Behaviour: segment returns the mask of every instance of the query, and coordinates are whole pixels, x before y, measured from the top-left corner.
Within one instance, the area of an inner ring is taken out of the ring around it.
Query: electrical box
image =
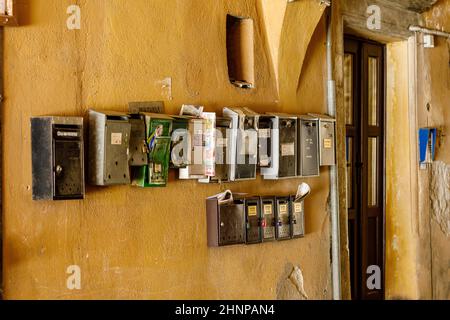
[[[92,185],[103,186],[126,184],[130,184],[129,165],[128,157],[129,155],[129,148],[131,129],[131,125],[126,114],[112,111],[100,112],[102,111],[89,110],[89,181]]]
[[[240,244],[244,244],[246,240],[245,203],[244,199],[234,194],[229,199],[223,199],[219,196],[214,196],[207,199],[206,207],[207,209],[207,229],[208,247],[216,247]]]
[[[320,166],[332,166],[336,165],[336,119],[327,115],[309,114],[313,117],[319,119],[319,150]]]
[[[276,239],[275,224],[276,201],[274,197],[261,197],[260,201],[261,219],[262,241],[271,241]]]
[[[253,244],[262,242],[261,232],[261,228],[260,223],[261,219],[260,198],[247,198],[245,201],[246,226],[246,244]]]
[[[172,124],[172,118],[166,115],[153,113],[141,113],[145,120],[146,136],[146,140],[148,152],[148,165],[143,166],[132,169],[132,185],[140,187],[162,187],[166,186],[168,181],[170,152]]]
[[[148,150],[146,140],[145,121],[142,115],[138,114],[130,114],[129,119],[131,127],[130,143],[129,150],[129,166],[143,166],[148,164]]]
[[[290,209],[290,197],[276,197],[276,236],[277,240],[284,240],[291,239],[291,227],[290,216],[291,218]]]
[[[298,176],[307,177],[315,177],[320,175],[319,156],[319,118],[306,115],[299,116],[299,148],[298,169]]]
[[[256,173],[258,157],[258,115],[254,112],[246,108],[224,108],[223,113],[224,117],[231,119],[231,139],[228,159],[230,164],[230,181],[252,180],[256,179]]]
[[[261,173],[265,179],[271,180],[275,179],[292,178],[297,177],[298,147],[297,141],[298,137],[297,117],[295,116],[284,114],[271,114],[273,117],[273,127],[271,143],[272,141],[272,152],[273,156],[272,161],[272,165],[268,168],[261,168]]]
[[[291,209],[291,225],[292,223],[291,234],[292,238],[299,238],[304,237],[305,233],[304,220],[304,203],[305,202],[301,201],[296,202],[295,200],[296,196],[292,196],[290,205]]]
[[[83,118],[71,117],[33,117],[31,121],[32,166],[32,194],[33,200],[60,200],[83,199],[85,194],[84,171],[84,151],[83,128]]]
[[[272,165],[272,141],[273,127],[274,117],[266,115],[260,115],[258,123],[258,166],[261,168],[270,168]]]

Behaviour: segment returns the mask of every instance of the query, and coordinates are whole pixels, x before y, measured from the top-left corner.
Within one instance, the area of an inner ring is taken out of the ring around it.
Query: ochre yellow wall
[[[411,151],[410,125],[408,87],[409,80],[408,73],[408,41],[391,43],[387,45],[386,119],[386,284],[386,299],[418,299],[416,271],[416,243],[413,231],[413,222],[412,202],[415,198],[411,189],[410,163]]]
[[[211,1],[159,0],[80,0],[82,19],[81,30],[71,31],[66,28],[66,8],[74,2],[66,0],[32,0],[21,2],[22,27],[5,29],[4,50],[5,101],[2,112],[4,146],[3,157],[4,279],[5,297],[12,299],[129,298],[148,299],[165,298],[196,299],[273,299],[277,297],[277,286],[287,263],[301,266],[305,280],[305,289],[309,298],[330,298],[329,226],[326,205],[329,191],[327,170],[323,168],[321,178],[306,179],[314,191],[306,204],[306,238],[287,242],[216,249],[208,249],[206,243],[205,198],[225,189],[256,194],[293,194],[300,180],[270,182],[262,180],[225,185],[201,185],[193,181],[177,181],[173,172],[168,188],[143,190],[124,186],[105,188],[88,187],[86,200],[66,202],[32,202],[31,195],[30,117],[44,115],[85,115],[88,108],[125,110],[128,101],[165,100],[167,113],[177,114],[182,103],[204,104],[207,110],[220,112],[223,106],[248,106],[258,111],[325,112],[323,79],[309,71],[310,78],[299,78],[308,43],[303,43],[280,55],[279,65],[287,66],[285,59],[293,59],[296,73],[290,75],[293,96],[285,96],[290,105],[280,105],[270,52],[263,25],[263,15],[256,0]],[[235,88],[228,83],[225,42],[225,19],[227,13],[254,18],[255,24],[255,64],[256,90],[245,91]],[[302,41],[309,41],[324,9],[313,0],[306,0],[286,6],[286,16],[303,19],[288,27],[289,32]],[[69,291],[66,287],[66,268],[70,265],[80,265],[82,273],[82,291]],[[324,53],[325,34],[322,27],[310,52]],[[306,60],[308,70],[322,70],[324,61],[316,58]],[[309,81],[318,82],[304,98],[296,89]],[[163,90],[160,81],[172,77],[172,98]]]

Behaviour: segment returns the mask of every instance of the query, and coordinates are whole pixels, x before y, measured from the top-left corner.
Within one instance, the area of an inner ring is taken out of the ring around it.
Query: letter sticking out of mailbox
[[[129,147],[131,131],[131,125],[127,114],[111,111],[101,111],[89,110],[89,181],[92,185],[103,186],[126,184],[130,184],[129,165]]]
[[[84,169],[84,150],[83,127],[83,118],[71,117],[33,117],[31,121],[32,167],[32,192],[33,200],[62,200],[83,199],[85,192]]]
[[[224,192],[224,193],[208,198],[206,202],[207,212],[207,231],[208,247],[218,247],[239,244],[244,244],[246,240],[245,203],[243,195],[234,194],[229,191]]]

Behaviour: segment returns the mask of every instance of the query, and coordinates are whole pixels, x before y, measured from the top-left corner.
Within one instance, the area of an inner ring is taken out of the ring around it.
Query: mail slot
[[[271,143],[272,141],[272,152],[273,156],[272,161],[272,165],[268,168],[261,168],[261,173],[265,179],[273,180],[274,179],[293,178],[297,176],[297,163],[298,151],[297,140],[298,136],[297,117],[291,115],[274,113],[270,115],[273,116],[273,129]]]
[[[233,199],[224,201],[215,196],[207,199],[206,208],[207,206],[207,231],[208,247],[216,247],[240,244],[244,244],[246,241],[245,205],[245,200],[234,195],[233,194]]]
[[[295,200],[295,196],[292,196],[290,205],[291,207],[291,223],[292,227],[291,230],[291,234],[292,238],[299,238],[304,237],[305,233],[304,224],[304,202],[302,201],[296,202]]]
[[[291,239],[291,228],[290,215],[291,217],[290,210],[290,197],[276,197],[276,236],[277,240],[284,240]]]
[[[146,132],[145,121],[142,115],[138,114],[130,114],[129,119],[131,127],[129,159],[129,166],[143,166],[148,164],[148,150],[146,140]]]
[[[336,119],[327,115],[310,114],[311,116],[319,119],[319,134],[320,166],[332,166],[336,165]]]
[[[132,169],[132,185],[140,187],[165,187],[168,181],[171,138],[172,122],[172,118],[166,115],[151,113],[141,113],[145,120],[146,134],[146,141],[148,152],[148,165],[147,165]]]
[[[304,177],[312,177],[319,176],[320,172],[319,161],[319,119],[311,116],[304,115],[299,117],[299,146],[298,171],[298,175]]]
[[[276,202],[274,197],[261,197],[260,200],[261,219],[262,241],[270,241],[275,240],[276,236],[275,227],[275,220]]]
[[[84,173],[84,150],[83,127],[83,118],[69,117],[33,117],[31,121],[32,166],[32,194],[33,200],[60,200],[83,199],[85,194]]]
[[[246,225],[246,244],[253,244],[262,242],[261,231],[261,227],[260,225],[261,219],[260,198],[247,198],[245,201]]]
[[[103,112],[92,110],[89,111],[89,182],[93,185],[103,186],[123,184],[130,184],[129,165],[128,156],[131,130],[131,126],[127,114],[111,111]]]
[[[245,108],[224,108],[223,113],[224,117],[231,119],[231,139],[228,159],[230,164],[230,175],[230,181],[252,180],[256,179],[256,173],[258,158],[258,115],[249,109]]]

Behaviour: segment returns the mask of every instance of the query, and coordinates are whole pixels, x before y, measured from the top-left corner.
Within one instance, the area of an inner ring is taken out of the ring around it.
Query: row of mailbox
[[[179,168],[179,179],[197,179],[203,183],[236,181],[256,179],[258,166],[265,179],[276,179],[319,176],[319,166],[335,165],[335,119],[324,115],[258,114],[247,108],[224,108],[222,117],[216,117],[216,113],[203,113],[201,117],[185,116],[171,116],[154,113],[130,114],[89,110],[89,132],[88,179],[90,184],[98,186],[125,184],[141,187],[167,186],[169,168]],[[38,200],[84,199],[84,158],[83,119],[75,117],[37,117],[31,119],[32,139],[33,199]]]
[[[209,247],[218,247],[239,244],[255,244],[263,242],[287,240],[304,237],[305,233],[304,208],[304,201],[296,202],[294,196],[282,197],[235,197],[230,201],[222,202],[216,197],[208,198],[206,203],[207,211],[207,238]]]

